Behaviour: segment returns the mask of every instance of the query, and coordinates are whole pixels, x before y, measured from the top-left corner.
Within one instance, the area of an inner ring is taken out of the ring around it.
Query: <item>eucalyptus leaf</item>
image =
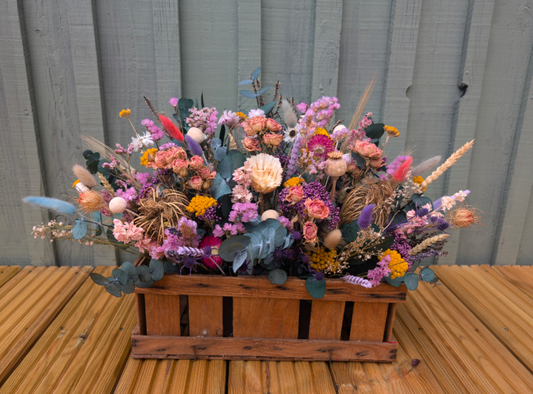
[[[218,173],[220,174],[222,178],[227,179],[231,178],[232,175],[235,170],[243,166],[246,159],[242,153],[237,150],[231,150],[229,154],[220,161],[217,168]]]
[[[418,275],[414,273],[406,273],[404,276],[404,282],[407,288],[412,291],[416,290],[418,286]]]
[[[425,282],[430,282],[435,278],[435,274],[433,270],[429,268],[425,268],[421,270],[420,274],[420,278]]]
[[[417,260],[419,261],[415,261],[412,265],[410,272],[415,272],[418,267],[420,264],[421,260]]]
[[[217,184],[213,184],[210,189],[210,192],[213,198],[217,200],[221,198],[222,196],[227,195],[232,193],[231,189],[228,184],[225,180],[223,180]]]
[[[225,147],[219,146],[214,153],[214,156],[215,160],[220,161],[226,157],[227,153],[227,148]]]
[[[149,269],[151,273],[151,279],[155,281],[157,281],[161,280],[164,276],[164,265],[161,261],[152,259],[149,264]]]
[[[146,283],[152,281],[152,279],[150,271],[148,267],[144,265],[141,265],[137,267],[136,266],[137,270],[140,284],[141,283]]]
[[[271,86],[269,85],[263,88],[259,91],[257,92],[256,97],[258,97],[264,94]]]
[[[116,297],[121,297],[122,295],[122,287],[119,285],[115,283],[110,283],[104,286],[107,292]]]
[[[120,269],[125,272],[128,278],[132,280],[133,282],[137,282],[139,279],[138,275],[137,270],[134,265],[130,262],[126,262],[121,265]]]
[[[95,236],[100,236],[103,232],[103,227],[101,226],[102,220],[102,215],[100,211],[97,211],[93,213],[93,220],[98,224],[95,224]]]
[[[384,124],[382,123],[373,123],[364,130],[367,138],[376,139],[377,139],[381,138],[385,131],[384,128]]]
[[[112,272],[112,276],[116,279],[117,279],[119,284],[123,286],[127,283],[128,277],[126,273],[120,269],[119,268],[115,268]]]
[[[93,281],[98,285],[105,285],[109,284],[109,282],[107,278],[100,274],[96,273],[91,273],[90,276]]]
[[[237,272],[240,267],[246,262],[246,259],[248,254],[247,249],[241,249],[235,256],[233,263],[233,268],[234,272]]]
[[[325,294],[326,288],[326,283],[324,279],[320,280],[316,280],[313,276],[307,278],[306,283],[306,288],[308,292],[313,298],[318,299],[322,298]]]
[[[360,229],[356,219],[350,223],[342,225],[340,229],[344,240],[347,243],[354,242],[357,237],[360,230]]]
[[[173,264],[169,261],[165,261],[164,263],[164,267],[165,273],[180,273],[180,269],[179,266]]]
[[[275,230],[275,247],[277,248],[282,246],[285,242],[285,240],[287,236],[288,231],[287,230],[285,227],[281,226]]]
[[[259,76],[261,71],[261,67],[258,67],[258,68],[254,70],[251,74],[250,78],[253,80],[256,80]]]
[[[148,288],[152,286],[155,282],[155,281],[151,279],[151,280],[147,282],[143,282],[139,281],[136,285],[137,287],[142,288]]]
[[[236,256],[239,252],[247,247],[250,243],[250,238],[242,235],[238,235],[226,239],[222,243],[219,248],[219,256],[224,260],[228,262],[233,262]]]
[[[254,81],[251,79],[248,79],[238,82],[238,85],[243,85],[250,84]]]
[[[276,104],[276,101],[272,101],[259,109],[263,110],[265,114],[267,114],[273,109]]]
[[[135,289],[135,283],[130,279],[129,278],[124,286],[123,284],[122,291],[123,293],[128,294],[132,294]]]
[[[253,91],[245,90],[240,90],[240,94],[245,97],[251,99],[256,98],[257,96]]]
[[[211,141],[210,145],[211,149],[213,152],[214,153],[218,147],[222,146],[222,142],[220,138],[213,138]]]
[[[286,282],[287,278],[287,273],[283,270],[279,269],[275,269],[271,271],[270,271],[268,276],[271,283],[274,284],[278,285],[282,285]]]
[[[73,228],[72,230],[72,234],[73,238],[78,240],[84,237],[87,233],[88,229],[87,222],[83,220],[77,219],[76,220],[76,224]]]
[[[395,287],[400,287],[403,282],[403,278],[398,278],[392,279],[388,276],[384,278],[389,284]]]
[[[261,252],[263,245],[263,238],[261,234],[250,232],[243,235],[245,236],[249,238],[250,238],[251,244],[249,248],[248,248],[250,252],[250,259],[252,260],[261,258],[260,257]]]

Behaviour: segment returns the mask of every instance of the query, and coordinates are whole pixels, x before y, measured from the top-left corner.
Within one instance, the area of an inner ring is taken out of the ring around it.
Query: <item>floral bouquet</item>
[[[340,105],[336,97],[323,97],[309,105],[281,97],[279,81],[271,102],[265,103],[266,88],[261,87],[258,68],[244,84],[250,84],[252,89],[240,91],[245,97],[255,99],[258,108],[245,113],[225,110],[219,118],[217,109],[198,105],[198,100],[170,98],[172,117],[164,116],[146,99],[154,118],[141,120],[142,132],[135,127],[128,108],[119,115],[131,124],[134,133],[130,145],[111,148],[89,137],[82,137],[92,149],[84,152],[86,166],[74,165],[77,207],[69,202],[43,197],[27,197],[25,201],[66,214],[79,215],[73,224],[54,221],[33,228],[34,237],[69,238],[87,245],[108,244],[151,259],[148,266],[125,263],[108,278],[92,273],[92,279],[116,296],[134,291],[135,286],[148,287],[168,273],[238,275],[267,275],[272,283],[282,285],[289,275],[302,277],[311,296],[319,298],[325,293],[326,277],[339,277],[354,285],[371,288],[385,281],[396,287],[404,282],[409,290],[416,290],[419,279],[435,284],[437,279],[431,269],[416,270],[423,258],[443,255],[449,226],[466,227],[478,222],[477,212],[463,203],[469,191],[463,191],[432,201],[424,195],[425,189],[472,147],[473,141],[466,144],[424,179],[423,175],[439,163],[441,157],[432,157],[414,166],[410,155],[388,158],[383,154],[389,140],[401,134],[396,128],[373,121],[371,112],[361,116],[371,89],[369,85],[348,128],[333,118]]]

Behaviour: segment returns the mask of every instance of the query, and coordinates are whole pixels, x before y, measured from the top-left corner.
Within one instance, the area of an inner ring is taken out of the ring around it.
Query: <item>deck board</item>
[[[512,266],[433,266],[443,284],[436,286],[421,284],[417,291],[409,294],[406,303],[398,306],[394,335],[399,344],[397,361],[390,363],[279,361],[167,360],[135,360],[130,357],[130,335],[137,321],[133,294],[117,298],[111,296],[87,277],[92,267],[0,267],[0,359],[1,394],[74,393],[98,394],[175,393],[182,394],[205,393],[221,394],[256,393],[339,394],[418,393],[528,393],[533,385],[533,268]],[[114,267],[96,267],[94,271],[108,276]]]

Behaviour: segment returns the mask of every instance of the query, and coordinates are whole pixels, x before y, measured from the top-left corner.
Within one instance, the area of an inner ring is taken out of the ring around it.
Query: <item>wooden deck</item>
[[[391,364],[328,362],[288,362],[176,360],[134,360],[129,357],[131,332],[136,323],[133,295],[118,299],[107,294],[104,289],[93,284],[88,275],[94,269],[90,267],[2,267],[0,272],[0,394],[15,393],[214,393],[447,393],[532,393],[533,387],[533,267],[503,266],[441,266],[433,267],[444,284],[435,287],[423,284],[416,292],[409,293],[407,304],[399,305],[394,332],[399,343],[398,360]],[[110,274],[112,267],[97,267],[94,271],[103,274]]]

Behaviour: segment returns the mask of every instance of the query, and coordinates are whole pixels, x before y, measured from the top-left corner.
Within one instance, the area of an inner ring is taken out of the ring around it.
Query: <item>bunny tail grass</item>
[[[29,196],[25,198],[24,197],[23,201],[30,204],[43,208],[57,212],[67,214],[74,214],[76,211],[76,207],[73,205],[65,201],[53,198],[37,196]]]

